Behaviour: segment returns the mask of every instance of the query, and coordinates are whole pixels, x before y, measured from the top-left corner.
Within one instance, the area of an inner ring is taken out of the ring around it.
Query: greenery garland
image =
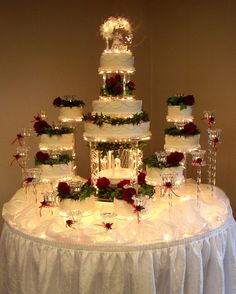
[[[186,96],[182,95],[178,96],[173,96],[168,98],[167,101],[167,105],[176,106],[180,106],[180,110],[187,109],[187,106],[192,106],[194,103],[194,97],[191,95]]]
[[[82,100],[74,99],[65,99],[58,97],[54,99],[53,104],[54,106],[59,107],[84,107],[85,105],[85,104]]]
[[[68,164],[71,160],[72,162],[72,157],[71,157],[68,155],[64,154],[60,154],[57,158],[53,158],[49,157],[50,158],[40,160],[35,157],[35,165],[39,165],[43,164],[45,165],[49,165],[53,166],[51,165],[64,164]]]
[[[70,134],[74,132],[74,128],[70,127],[59,127],[49,126],[51,127],[44,128],[41,132],[41,134],[46,134],[50,136],[57,135]]]
[[[119,125],[130,124],[137,125],[143,122],[145,122],[149,121],[148,114],[144,112],[134,114],[132,117],[124,118],[114,118],[108,115],[99,114],[95,113],[97,114],[88,113],[83,116],[83,121],[87,122],[91,122],[96,125],[101,126],[105,123],[113,125]]]
[[[200,130],[198,129],[196,129],[194,133],[190,134],[186,134],[184,130],[185,129],[179,129],[176,127],[172,127],[165,129],[165,133],[166,135],[177,136],[185,136],[183,137],[193,136],[199,134],[200,134]]]
[[[83,201],[84,200],[87,198],[88,198],[96,193],[96,189],[91,185],[86,182],[86,183],[82,185],[79,191],[75,191],[70,193],[71,194],[64,194],[58,193],[58,196],[60,200],[68,199],[77,200]]]

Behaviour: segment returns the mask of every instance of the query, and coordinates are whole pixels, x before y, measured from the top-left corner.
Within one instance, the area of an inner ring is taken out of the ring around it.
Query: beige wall
[[[1,129],[0,134],[1,151],[0,156],[0,206],[10,198],[21,183],[20,170],[16,167],[9,168],[9,163],[16,147],[9,145],[16,133],[23,127],[30,127],[33,115],[42,109],[46,110],[50,121],[56,120],[57,112],[51,105],[52,99],[58,95],[69,94],[77,94],[84,99],[87,104],[86,110],[90,112],[92,99],[97,99],[101,81],[98,76],[97,71],[99,56],[104,47],[104,43],[99,36],[98,29],[102,21],[110,15],[121,15],[130,18],[135,28],[134,48],[136,71],[135,80],[138,86],[137,96],[143,99],[144,108],[151,114],[153,138],[146,152],[148,154],[163,147],[163,130],[167,125],[165,121],[166,104],[164,99],[177,91],[194,94],[198,100],[194,110],[196,121],[204,131],[205,126],[200,119],[202,109],[213,109],[217,110],[217,126],[223,128],[223,144],[220,149],[218,159],[218,183],[229,195],[236,211],[236,204],[233,200],[235,185],[233,179],[236,161],[235,156],[235,90],[236,63],[235,59],[236,45],[235,29],[236,25],[236,1],[151,1],[76,1],[16,1],[6,2],[0,4],[0,97],[1,101],[0,116]],[[80,124],[78,133],[79,174],[86,177],[89,173],[89,151],[82,139],[82,128]],[[33,138],[31,162],[38,142]],[[203,143],[207,136],[203,136]]]

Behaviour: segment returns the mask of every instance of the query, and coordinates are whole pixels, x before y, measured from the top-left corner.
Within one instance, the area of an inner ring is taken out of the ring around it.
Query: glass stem
[[[198,166],[197,167],[197,206],[199,206],[200,191],[201,179],[201,165],[200,165]]]
[[[216,149],[215,151],[213,147],[211,152],[212,154],[212,158],[211,173],[211,196],[213,196],[214,190],[214,188],[216,184]]]

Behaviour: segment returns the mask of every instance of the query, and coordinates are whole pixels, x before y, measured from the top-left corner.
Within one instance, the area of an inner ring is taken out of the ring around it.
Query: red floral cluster
[[[59,194],[64,195],[69,195],[71,191],[71,189],[69,185],[65,182],[59,182],[58,187],[57,185],[57,190]]]
[[[134,188],[130,187],[126,188],[126,185],[129,185],[131,181],[126,179],[121,181],[116,185],[116,188],[121,189],[122,189],[122,199],[127,202],[127,203],[132,204],[134,203],[133,196],[137,195],[136,194],[136,190]],[[98,189],[108,189],[110,186],[110,180],[105,177],[102,177],[98,179],[96,185]],[[145,180],[146,174],[142,172],[139,172],[138,179],[138,184],[140,185],[145,183]]]
[[[61,105],[62,101],[63,100],[59,97],[58,97],[54,99],[53,104],[55,106],[59,107]]]
[[[188,96],[183,96],[182,99],[182,103],[186,105],[191,106],[194,104],[195,100],[193,95],[186,95]]]
[[[37,152],[35,156],[36,160],[42,163],[49,159],[50,157],[48,153],[46,152],[38,151],[40,152]]]
[[[196,133],[197,129],[197,127],[194,123],[190,122],[188,123],[184,126],[184,134],[189,135],[194,135]]]
[[[116,74],[116,75],[111,77],[106,80],[106,89],[109,95],[118,96],[122,94],[123,92],[123,82],[122,78],[120,74]],[[128,90],[132,92],[134,89],[135,91],[135,84],[131,81],[130,81],[125,85]]]
[[[179,164],[184,158],[184,154],[180,152],[173,152],[169,154],[166,158],[167,165],[174,166],[180,165]]]
[[[43,134],[44,130],[44,129],[52,127],[44,120],[42,120],[40,116],[36,116],[38,117],[35,117],[35,121],[36,120],[33,127],[34,127],[34,129],[37,134],[38,135],[39,135]]]

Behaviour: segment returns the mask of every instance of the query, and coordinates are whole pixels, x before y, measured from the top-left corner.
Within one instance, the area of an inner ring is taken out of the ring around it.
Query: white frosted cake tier
[[[74,145],[74,134],[72,133],[70,134],[54,135],[50,136],[45,134],[43,134],[40,136],[40,140],[39,149],[42,150],[52,149],[53,150],[55,149],[68,150],[72,149]]]
[[[94,100],[92,103],[94,113],[102,113],[106,115],[123,116],[133,115],[133,114],[141,112],[142,106],[142,100],[118,100],[120,99],[114,100],[105,100],[99,99],[101,100]]]
[[[85,122],[84,127],[85,125],[85,128],[84,137],[88,137],[86,138],[92,137],[98,139],[96,140],[102,139],[100,140],[107,139],[127,139],[140,138],[147,137],[151,136],[150,127],[150,122],[148,121],[149,122],[144,122],[137,125],[130,124],[118,125],[113,125],[104,123],[101,127],[91,122]]]
[[[40,165],[41,174],[41,178],[46,180],[57,179],[69,178],[73,177],[72,165],[70,161],[68,164],[64,164],[46,165],[44,164]]]
[[[93,210],[95,207],[95,198],[92,196],[80,201],[81,200],[68,199],[64,199],[59,202],[59,208],[64,211],[78,210],[81,212],[85,212]]]
[[[134,170],[127,168],[117,168],[119,169],[113,168],[115,169],[108,169],[102,170],[99,172],[99,176],[101,177],[105,177],[109,179],[111,183],[112,184],[117,184],[121,181],[125,179],[128,180],[131,178],[134,171]]]
[[[60,107],[59,110],[59,115],[58,119],[61,121],[78,121],[82,119],[82,109],[84,108],[75,106],[73,107]]]
[[[192,106],[187,106],[187,108],[182,110],[181,111],[180,106],[176,106],[168,105],[168,111],[167,118],[166,116],[167,121],[191,121],[193,120],[192,111]]]
[[[196,134],[198,135],[188,136],[177,136],[165,135],[165,143],[164,148],[165,150],[174,151],[188,152],[192,150],[200,148],[199,139],[200,141],[200,134]]]
[[[146,173],[147,173],[146,177],[146,181],[150,183],[151,184],[159,185],[162,184],[162,174],[176,174],[176,179],[175,184],[180,184],[184,180],[183,171],[183,166],[169,167],[163,168],[151,167],[147,165],[146,168]]]
[[[99,72],[103,72],[103,71],[107,72],[120,71],[128,71],[132,72],[135,70],[134,65],[134,58],[131,52],[127,51],[128,52],[113,53],[115,52],[103,52],[100,58],[100,65]]]

